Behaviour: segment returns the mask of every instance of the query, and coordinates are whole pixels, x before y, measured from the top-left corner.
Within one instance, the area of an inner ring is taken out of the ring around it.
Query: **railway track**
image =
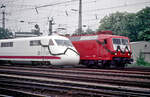
[[[58,69],[35,68],[23,67],[14,67],[0,66],[0,82],[1,86],[0,87],[7,89],[15,90],[21,92],[22,90],[23,94],[25,92],[29,94],[33,94],[38,96],[42,96],[59,95],[63,97],[63,95],[72,96],[76,97],[78,96],[82,96],[80,97],[87,96],[115,96],[113,97],[120,96],[118,97],[126,96],[131,97],[129,96],[135,97],[139,96],[143,96],[147,97],[150,96],[150,72],[138,71],[130,71],[122,70],[124,71],[118,70],[107,70],[87,69],[76,68],[74,69],[70,68]],[[51,91],[50,93],[48,92]]]

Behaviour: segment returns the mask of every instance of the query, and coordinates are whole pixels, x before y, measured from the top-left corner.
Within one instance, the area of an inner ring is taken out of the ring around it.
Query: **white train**
[[[74,65],[79,64],[80,57],[77,51],[74,47],[69,39],[65,37],[56,35],[52,35],[52,36],[31,37],[27,38],[6,39],[0,40],[0,63],[4,62],[15,63],[25,63],[40,64],[44,64],[61,65]]]

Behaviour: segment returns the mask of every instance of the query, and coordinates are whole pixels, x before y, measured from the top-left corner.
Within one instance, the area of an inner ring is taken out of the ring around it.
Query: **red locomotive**
[[[95,35],[87,35],[71,36],[70,38],[73,44],[79,53],[80,55],[80,63],[85,65],[90,66],[96,65],[100,67],[106,67],[104,68],[115,67],[119,67],[124,68],[125,66],[125,64],[130,63],[132,61],[131,56],[132,52],[131,51],[131,46],[130,46],[128,37],[112,35],[109,35],[113,33],[110,31],[101,31],[101,32]]]

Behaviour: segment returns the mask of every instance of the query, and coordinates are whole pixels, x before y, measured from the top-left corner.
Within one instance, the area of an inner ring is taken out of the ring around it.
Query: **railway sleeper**
[[[29,87],[28,88],[32,86],[34,86],[34,88],[37,88],[38,85],[39,89],[41,87],[47,87],[47,88],[49,87],[64,88],[64,87],[70,90],[71,89],[75,90],[77,89],[78,91],[85,90],[89,92],[89,90],[95,93],[100,93],[100,95],[103,90],[103,93],[105,89],[105,93],[107,90],[107,94],[110,93],[112,94],[110,95],[118,95],[115,93],[119,93],[119,95],[133,96],[137,95],[135,96],[150,96],[149,91],[150,93],[150,91],[145,90],[144,91],[142,87],[140,90],[135,88],[133,90],[133,87],[129,89],[130,88],[125,88],[122,86],[116,87],[115,85],[115,87],[111,85],[107,86],[106,84],[106,86],[102,85],[103,86],[98,85],[98,86],[86,84],[85,83],[83,84],[76,82],[78,83],[63,82],[59,81],[61,82],[47,81],[46,82],[44,81],[38,82],[37,80],[25,79],[27,81],[6,81],[6,80],[2,82],[2,81],[0,82],[4,84],[2,85],[7,84],[17,86],[21,85],[25,85],[25,87]]]
[[[0,71],[2,72],[0,73],[7,74],[13,74],[27,76],[41,77],[50,78],[60,79],[65,80],[63,79],[72,81],[76,80],[77,81],[88,82],[92,82],[103,83],[117,85],[132,86],[142,87],[144,88],[148,87],[146,88],[150,87],[150,82],[137,80],[138,81],[130,81],[126,80],[126,81],[118,79],[111,79],[111,80],[107,78],[102,77],[102,78],[99,77],[95,78],[91,76],[92,77],[85,77],[83,76],[78,78],[77,76],[69,75],[68,74],[64,76],[60,74],[54,74],[56,73],[52,74],[47,74],[43,73],[45,74],[40,73],[36,73],[35,71],[35,73],[25,72],[18,72],[20,73],[16,72],[12,72],[14,71],[8,72],[3,71],[5,72]]]

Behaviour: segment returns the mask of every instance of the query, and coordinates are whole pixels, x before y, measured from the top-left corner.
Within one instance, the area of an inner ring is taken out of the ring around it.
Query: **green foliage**
[[[145,29],[139,32],[138,37],[139,40],[150,41],[150,28],[145,28]]]
[[[0,39],[7,39],[12,37],[12,33],[8,31],[10,30],[6,29],[0,28]]]
[[[140,52],[139,57],[137,59],[136,64],[140,66],[150,66],[150,63],[149,63],[144,60],[145,58],[142,54],[142,52]]]
[[[140,11],[136,13],[118,12],[108,15],[110,16],[106,16],[100,21],[100,25],[98,29],[99,30],[109,30],[113,31],[116,35],[120,35],[129,37],[131,41],[144,40],[150,40],[150,7],[147,7],[145,8]]]
[[[139,28],[138,26],[139,31],[138,38],[139,40],[143,40],[150,41],[150,7],[147,7],[143,9],[137,13],[137,16],[139,20]]]
[[[75,31],[76,32],[72,34],[75,35],[80,35],[85,32],[83,31],[82,29],[81,34],[77,28]]]
[[[85,33],[90,34],[94,34],[94,31],[92,29],[88,28],[87,28],[85,32]]]
[[[93,29],[88,28],[84,31],[83,29],[81,33],[78,32],[78,29],[76,29],[75,33],[72,34],[74,35],[84,35],[91,34],[95,34],[95,31],[91,30]]]
[[[100,24],[99,30],[110,30],[115,32],[115,34],[121,34],[120,30],[121,31],[126,31],[124,29],[126,28],[122,25],[124,25],[123,22],[125,19],[126,18],[122,18],[126,15],[126,13],[122,13],[118,12],[116,13],[114,13],[109,16],[103,17],[105,18],[100,21],[101,25]]]

